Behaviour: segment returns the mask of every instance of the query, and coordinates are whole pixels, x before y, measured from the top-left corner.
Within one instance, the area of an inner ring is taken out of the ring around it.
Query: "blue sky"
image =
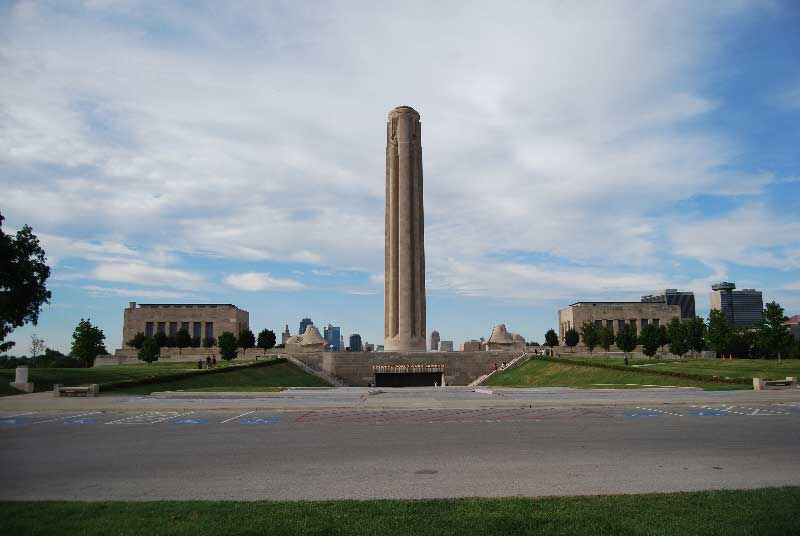
[[[66,350],[78,319],[88,316],[106,331],[109,350],[119,346],[126,302],[230,302],[250,311],[252,328],[296,331],[300,318],[310,316],[319,327],[331,322],[374,343],[382,341],[382,300],[385,117],[394,105],[413,105],[422,115],[425,186],[428,328],[457,343],[489,334],[496,322],[535,341],[557,323],[557,308],[584,299],[630,299],[666,287],[695,291],[700,313],[707,314],[709,285],[722,279],[757,288],[792,314],[800,313],[800,12],[797,2],[523,2],[519,3],[257,2],[124,2],[95,0],[83,2],[0,2],[0,204],[7,232],[28,223],[41,238],[51,263],[53,299],[36,326],[17,329],[15,353],[26,353],[33,331],[53,347]]]

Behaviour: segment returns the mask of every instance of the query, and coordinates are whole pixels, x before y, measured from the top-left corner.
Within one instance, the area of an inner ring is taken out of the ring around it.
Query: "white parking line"
[[[639,409],[648,411],[652,411],[664,414],[683,417],[685,415],[657,409],[645,407],[636,407],[636,409]]]
[[[24,413],[12,415],[7,415],[0,417],[0,418],[4,419],[11,418],[19,417],[27,415],[31,415],[35,413],[36,412],[26,412],[28,413]]]
[[[58,421],[90,415],[101,413],[103,413],[99,411],[95,411],[97,412],[93,412],[76,415],[69,416],[53,419],[43,421],[39,421],[31,423],[32,424],[39,424]]]
[[[195,413],[194,411],[185,413],[177,412],[150,412],[104,423],[107,424],[154,424]]]
[[[773,415],[789,415],[789,412],[782,412],[771,410],[744,407],[730,406],[726,408],[716,408],[708,406],[702,406],[703,409],[707,409],[744,416]],[[734,408],[751,411],[750,412],[734,411]]]
[[[223,424],[233,420],[237,419],[255,412],[257,410],[252,410],[254,411],[247,412],[225,420],[221,421],[220,424]]]

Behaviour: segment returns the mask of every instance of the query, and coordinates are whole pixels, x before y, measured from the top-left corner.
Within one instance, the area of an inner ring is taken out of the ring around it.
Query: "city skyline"
[[[309,11],[299,6],[233,6],[227,16],[208,17],[214,5],[167,6],[156,16],[144,7],[17,2],[0,6],[4,78],[0,119],[0,183],[5,232],[31,225],[49,256],[53,297],[36,325],[14,331],[15,354],[26,353],[31,333],[39,333],[51,347],[66,351],[79,318],[90,318],[106,332],[109,351],[121,345],[122,313],[127,302],[233,303],[249,312],[254,333],[266,327],[278,333],[306,317],[382,342],[383,274],[384,143],[386,111],[399,104],[413,105],[423,117],[425,168],[427,329],[457,342],[488,336],[497,323],[541,343],[546,329],[558,327],[557,309],[578,300],[633,300],[668,287],[695,292],[697,315],[708,316],[710,285],[725,280],[763,291],[763,301],[780,301],[789,316],[800,312],[800,134],[796,127],[800,114],[798,10],[791,2],[666,6],[498,7],[497,19],[484,17],[469,6],[380,7]],[[397,68],[415,76],[392,77]],[[343,29],[362,28],[356,37]]]

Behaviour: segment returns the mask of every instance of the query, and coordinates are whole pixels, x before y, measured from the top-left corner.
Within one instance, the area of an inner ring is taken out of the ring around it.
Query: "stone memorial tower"
[[[386,351],[426,351],[426,319],[423,184],[420,116],[412,107],[400,106],[389,112],[387,127],[386,168],[385,271],[385,336],[384,347]]]

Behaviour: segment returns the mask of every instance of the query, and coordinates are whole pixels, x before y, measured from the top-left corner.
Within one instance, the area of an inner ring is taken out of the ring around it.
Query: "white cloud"
[[[109,287],[94,285],[84,285],[78,288],[80,288],[88,292],[89,295],[97,297],[105,297],[110,296],[127,298],[125,299],[136,298],[155,300],[183,300],[188,299],[195,300],[199,299],[197,295],[191,293],[171,291],[159,289],[126,288],[116,287]]]
[[[248,273],[231,274],[224,279],[226,283],[240,290],[251,291],[291,291],[300,290],[306,287],[300,282],[292,279],[280,278],[273,278],[267,273],[248,272]]]
[[[203,276],[188,271],[159,267],[136,262],[102,262],[97,265],[92,274],[93,279],[105,281],[131,283],[140,285],[163,286],[192,289],[196,289],[204,285],[205,280]]]

